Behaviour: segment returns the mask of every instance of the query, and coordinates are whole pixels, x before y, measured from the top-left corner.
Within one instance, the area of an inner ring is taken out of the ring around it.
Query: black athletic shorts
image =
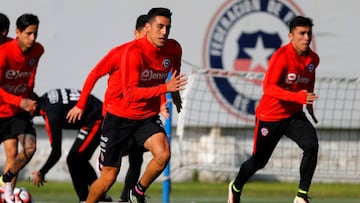
[[[122,156],[128,154],[129,150],[135,147],[139,147],[139,150],[143,150],[142,146],[146,140],[154,134],[161,132],[165,133],[163,125],[158,115],[146,119],[140,120],[136,120],[128,119],[120,117],[107,113],[105,117],[102,130],[102,134],[100,140],[100,152],[99,161],[101,165],[108,166],[121,167],[121,160]]]
[[[18,134],[30,134],[36,136],[36,133],[31,115],[27,112],[21,112],[12,117],[0,118],[0,141],[3,142],[4,140],[11,139],[17,139]]]

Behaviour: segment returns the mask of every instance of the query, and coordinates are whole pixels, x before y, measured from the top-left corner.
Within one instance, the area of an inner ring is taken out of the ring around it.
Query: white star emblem
[[[268,57],[272,54],[275,49],[273,48],[266,48],[265,49],[263,40],[261,36],[258,36],[255,47],[253,48],[244,48],[244,51],[250,56],[252,60],[250,65],[249,70],[251,70],[255,68],[259,65],[265,69],[266,69],[268,61]]]

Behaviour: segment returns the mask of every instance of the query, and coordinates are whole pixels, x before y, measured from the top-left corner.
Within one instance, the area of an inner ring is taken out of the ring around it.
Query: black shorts
[[[158,115],[146,119],[140,120],[136,120],[128,119],[120,117],[107,113],[104,120],[101,138],[100,139],[100,154],[99,161],[101,165],[108,166],[121,167],[121,160],[122,156],[128,154],[129,150],[135,147],[143,150],[142,146],[146,140],[154,134],[161,132],[165,133],[163,125]]]
[[[36,133],[31,115],[27,112],[21,112],[12,117],[0,118],[0,141],[3,142],[4,140],[11,139],[17,139],[18,134],[30,134],[36,136]]]

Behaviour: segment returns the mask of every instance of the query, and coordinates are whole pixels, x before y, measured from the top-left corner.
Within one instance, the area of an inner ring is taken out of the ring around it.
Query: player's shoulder
[[[176,40],[172,38],[171,38],[167,40],[166,45],[169,46],[181,49],[181,47],[180,43]]]
[[[36,42],[33,47],[34,50],[41,55],[42,54],[44,53],[45,49],[41,43],[37,42]]]
[[[174,39],[168,39],[168,40],[165,45],[165,46],[161,48],[162,51],[168,53],[170,53],[177,56],[181,56],[182,52],[182,48],[179,42]]]

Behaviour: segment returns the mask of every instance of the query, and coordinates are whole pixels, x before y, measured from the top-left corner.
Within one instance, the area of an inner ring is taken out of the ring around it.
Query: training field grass
[[[189,182],[187,183],[173,183],[170,198],[170,202],[177,203],[227,203],[227,183],[209,183]],[[265,182],[250,182],[245,186],[242,198],[242,203],[292,203],[297,186],[297,184],[293,183]],[[311,188],[310,196],[312,196],[311,203],[360,203],[360,184],[324,184],[314,183]],[[33,186],[31,182],[18,182],[17,187],[24,187],[28,189],[34,197],[35,203],[74,203],[78,202],[76,195],[70,182],[46,182],[44,186],[40,187]],[[154,183],[147,192],[148,196],[148,203],[162,202],[162,183]],[[111,189],[109,193],[115,201],[119,197],[123,184],[117,182]]]

